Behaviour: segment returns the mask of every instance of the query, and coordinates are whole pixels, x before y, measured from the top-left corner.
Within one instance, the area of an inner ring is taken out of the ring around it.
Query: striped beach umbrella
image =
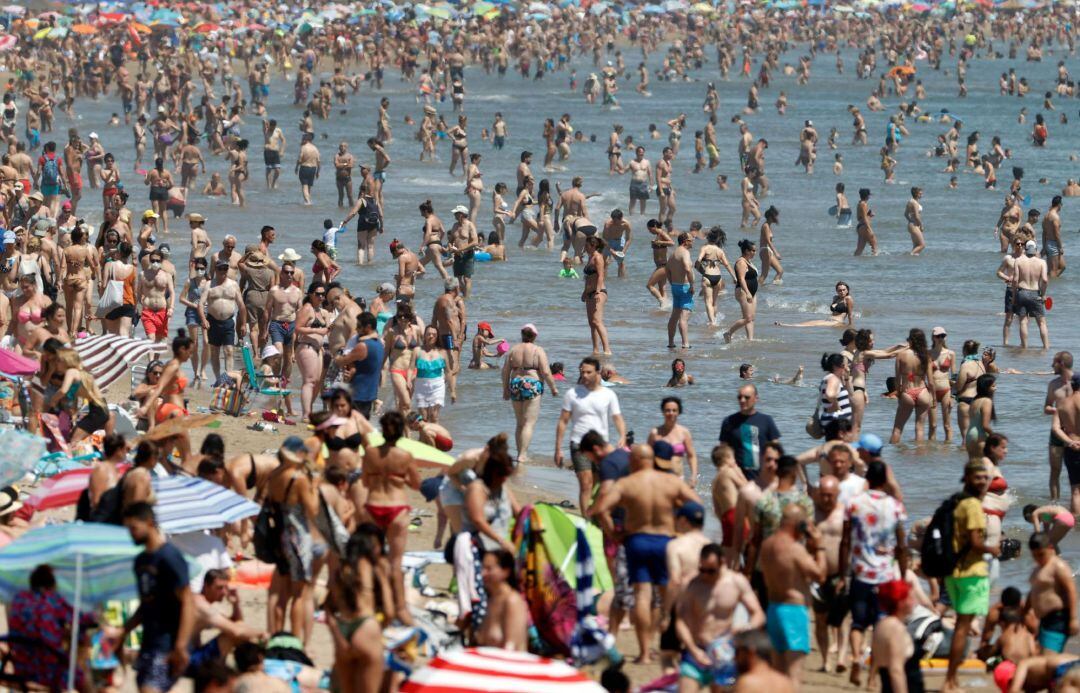
[[[602,693],[604,689],[585,675],[562,661],[545,658],[522,652],[515,652],[497,648],[483,647],[444,653],[430,661],[428,665],[412,674],[400,689],[404,693],[453,693],[469,691],[495,693],[533,693],[540,691],[547,693]]]
[[[26,503],[37,511],[43,511],[77,504],[80,495],[88,486],[93,467],[83,467],[63,471],[47,479],[36,489],[35,489]],[[121,464],[117,466],[117,473],[122,474],[129,468],[129,464]]]
[[[131,539],[126,528],[94,523],[72,523],[63,525],[40,527],[29,531],[0,550],[0,598],[8,602],[17,592],[28,589],[28,576],[39,565],[50,564],[56,578],[58,592],[79,612],[85,607],[92,608],[109,600],[128,600],[138,596],[133,567],[133,559],[141,550]],[[74,618],[73,625],[71,655],[69,666],[68,688],[73,689],[79,626],[79,618]]]
[[[212,482],[199,478],[191,477],[171,476],[152,479],[156,502],[154,509],[158,525],[169,535],[217,528],[258,514],[261,506],[234,492]]]
[[[87,370],[93,375],[100,389],[105,389],[129,370],[137,361],[153,354],[164,354],[168,349],[168,344],[116,335],[95,335],[77,340],[74,347]]]

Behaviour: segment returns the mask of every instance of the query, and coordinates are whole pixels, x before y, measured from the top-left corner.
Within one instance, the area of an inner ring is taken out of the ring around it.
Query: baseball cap
[[[884,444],[880,437],[872,433],[863,433],[856,445],[858,449],[867,451],[870,455],[876,455],[880,454]]]
[[[451,210],[451,214],[463,214],[468,215],[469,209],[463,205],[458,205]]]
[[[705,509],[702,504],[694,501],[690,501],[685,503],[676,510],[675,516],[684,518],[695,524],[703,524],[705,517]]]
[[[396,293],[396,288],[394,284],[390,282],[384,282],[378,286],[378,293]]]
[[[1037,243],[1033,240],[1028,240],[1025,245],[1025,254],[1029,256],[1034,256],[1037,252]]]
[[[279,355],[280,351],[272,344],[267,344],[264,348],[261,353],[261,358],[265,360],[265,359],[273,357]]]
[[[663,440],[657,440],[652,445],[654,456],[654,463],[657,468],[667,471],[671,471],[673,467],[674,448],[671,444]]]
[[[308,451],[303,439],[297,436],[290,436],[283,441],[279,450],[279,454],[283,459],[293,462],[301,462],[306,456]]]
[[[215,268],[226,268],[230,267],[229,261],[224,259],[219,259],[215,264]]]
[[[939,326],[935,326],[932,330],[932,336],[936,337],[939,336],[947,336],[947,332],[944,327]]]
[[[483,321],[477,323],[477,328],[480,330],[486,330],[494,335],[494,333],[490,323]]]
[[[151,209],[147,209],[149,210],[144,211],[142,215],[142,219],[152,218],[157,219],[160,215]]]
[[[66,200],[61,205],[62,209],[70,210],[73,206],[71,200]]]

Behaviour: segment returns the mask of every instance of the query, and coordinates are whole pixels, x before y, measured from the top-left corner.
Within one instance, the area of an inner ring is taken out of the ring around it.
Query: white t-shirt
[[[329,229],[325,229],[323,233],[323,240],[328,248],[336,248],[336,236],[340,231],[340,227],[332,227]]]
[[[858,495],[867,490],[868,485],[865,479],[853,473],[849,473],[846,479],[839,483],[838,501],[840,505],[846,508],[849,503]]]
[[[570,412],[571,416],[570,442],[576,445],[589,430],[596,430],[607,440],[611,417],[621,414],[618,398],[611,389],[601,387],[591,391],[584,385],[578,384],[566,392],[561,410]]]
[[[193,593],[201,592],[206,572],[211,569],[227,569],[233,567],[233,562],[224,543],[217,536],[204,531],[197,531],[188,533],[170,535],[169,540],[184,553],[194,559],[201,566],[201,572],[190,575],[190,587]]]

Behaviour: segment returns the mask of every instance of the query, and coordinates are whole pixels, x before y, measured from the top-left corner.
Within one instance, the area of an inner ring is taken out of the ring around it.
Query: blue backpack
[[[58,186],[59,178],[58,158],[54,155],[51,157],[45,156],[43,165],[41,171],[41,182],[43,186]]]

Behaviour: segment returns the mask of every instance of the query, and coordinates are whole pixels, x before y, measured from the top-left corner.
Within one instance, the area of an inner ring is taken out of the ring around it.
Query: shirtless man
[[[1001,264],[996,272],[996,276],[1005,283],[1005,316],[1002,329],[1003,345],[1008,345],[1013,317],[1014,292],[1013,282],[1015,271],[1016,260],[1023,255],[1024,243],[1018,240],[1011,242],[1007,253],[1003,256]]]
[[[1039,620],[1038,641],[1045,651],[1063,652],[1068,638],[1080,632],[1080,621],[1077,616],[1077,592],[1071,568],[1058,554],[1049,534],[1037,531],[1030,537],[1029,548],[1035,565],[1029,578],[1030,590],[1027,607],[1031,609]]]
[[[822,583],[827,577],[826,550],[820,533],[814,524],[808,523],[805,510],[798,503],[790,503],[783,509],[780,527],[761,544],[760,561],[769,601],[767,615],[769,635],[774,647],[774,666],[792,678],[797,690],[802,678],[803,661],[810,650],[808,599],[809,585],[814,582]],[[806,538],[806,546],[800,541]]]
[[[448,249],[451,253],[453,258],[453,274],[458,279],[461,296],[466,299],[470,297],[472,278],[475,267],[475,253],[478,248],[482,248],[475,224],[469,218],[469,209],[463,205],[459,205],[452,210],[455,221],[448,234]]]
[[[354,202],[352,178],[352,170],[355,164],[355,158],[348,150],[348,142],[342,141],[339,145],[339,149],[335,154],[333,162],[335,169],[335,181],[338,197],[338,207],[343,208],[346,198],[351,209]]]
[[[740,633],[734,639],[736,666],[739,675],[732,693],[758,693],[765,690],[771,693],[792,693],[796,689],[791,679],[773,668],[771,661],[773,653],[770,639],[763,628]]]
[[[1046,324],[1044,303],[1048,280],[1047,262],[1037,256],[1037,245],[1032,239],[1025,243],[1024,256],[1016,258],[1013,276],[1014,299],[1012,311],[1021,318],[1019,327],[1021,348],[1027,348],[1028,323],[1029,317],[1035,317],[1039,330],[1043,348],[1049,349],[1048,329]]]
[[[198,146],[189,142],[182,146],[179,153],[180,158],[181,178],[180,186],[187,189],[194,189],[197,175],[197,169],[201,167],[201,171],[205,176],[206,170],[205,162]]]
[[[664,297],[664,287],[667,282],[668,273],[666,267],[668,260],[668,249],[676,244],[661,222],[656,219],[649,219],[646,225],[648,232],[654,236],[650,243],[653,252],[654,270],[647,282],[646,287],[650,293],[662,306]]]
[[[717,543],[702,546],[698,555],[696,575],[689,581],[676,606],[676,631],[684,649],[679,666],[679,693],[689,693],[706,687],[717,693],[734,685],[738,674],[732,637],[746,631],[760,628],[766,623],[763,610],[746,577],[725,565],[721,557],[722,549]],[[748,623],[738,627],[733,626],[736,609],[741,603],[749,614]]]
[[[152,250],[147,257],[149,261],[138,284],[137,300],[141,307],[141,321],[148,339],[155,342],[164,342],[169,336],[169,322],[174,310],[176,298],[175,279],[162,265],[162,256],[160,250]]]
[[[415,280],[416,276],[424,273],[425,271],[418,256],[410,250],[401,242],[396,240],[390,244],[390,250],[398,265],[397,271],[394,277],[396,286],[397,296],[402,297],[411,297],[415,295]]]
[[[672,176],[671,163],[675,157],[672,147],[664,147],[662,157],[656,166],[656,183],[659,206],[659,219],[663,222],[672,222],[675,210],[675,193],[672,183]]]
[[[1046,258],[1048,263],[1048,272],[1051,277],[1059,277],[1065,270],[1065,264],[1064,251],[1062,243],[1060,211],[1062,203],[1062,197],[1058,195],[1052,198],[1051,206],[1042,220],[1042,238],[1043,254]]]
[[[635,201],[639,203],[640,214],[644,215],[646,203],[649,198],[649,191],[652,186],[653,175],[651,162],[645,158],[645,148],[640,146],[635,149],[635,159],[629,162],[627,167],[631,174],[631,179],[629,189],[629,202],[628,213],[632,216]]]
[[[304,205],[311,205],[311,189],[319,175],[321,167],[321,157],[318,149],[313,143],[313,135],[305,133],[302,138],[302,142],[294,169],[300,181]]]
[[[224,367],[227,371],[233,362],[233,348],[236,343],[237,331],[242,338],[247,332],[247,316],[239,285],[227,275],[231,265],[225,260],[218,260],[215,264],[215,272],[200,301],[198,310],[201,323],[208,336],[211,364],[216,380],[223,368],[219,358],[224,350]],[[239,327],[235,317],[239,313]]]
[[[609,219],[605,222],[602,232],[602,236],[605,242],[604,254],[608,268],[613,261],[618,264],[618,278],[626,278],[625,258],[632,240],[632,231],[630,223],[624,219],[621,210],[616,209],[611,212]]]
[[[523,151],[520,156],[520,161],[517,167],[516,173],[517,177],[517,185],[516,194],[520,196],[521,190],[525,189],[525,180],[532,178],[532,175],[530,166],[532,158],[532,152],[528,151]]]
[[[266,183],[268,189],[276,189],[281,169],[281,162],[286,146],[286,139],[281,129],[277,124],[276,120],[271,119],[263,122],[264,146],[264,161],[266,172]]]
[[[212,244],[208,233],[205,228],[205,217],[197,213],[191,213],[188,218],[191,232],[190,239],[191,247],[191,251],[190,255],[191,259],[200,258],[206,258],[210,250]]]
[[[1071,509],[1074,515],[1080,514],[1080,375],[1074,374],[1070,380],[1071,394],[1057,403],[1051,433],[1066,443],[1063,453],[1063,459],[1069,478],[1071,489]]]
[[[327,286],[326,304],[338,313],[329,326],[328,339],[329,354],[333,357],[343,354],[349,338],[357,333],[359,315],[363,312],[360,306],[347,294],[345,289],[339,283],[335,282]],[[327,374],[327,382],[334,382],[336,378],[337,364],[332,359]]]
[[[1072,388],[1070,382],[1073,376],[1073,355],[1066,350],[1055,354],[1053,358],[1052,367],[1055,377],[1048,383],[1044,406],[1044,415],[1053,416],[1056,412],[1058,404],[1069,397],[1072,393]],[[1050,501],[1057,501],[1060,496],[1060,478],[1065,442],[1057,437],[1051,432],[1049,442],[1050,482]]]
[[[192,656],[206,662],[227,657],[239,643],[257,640],[265,634],[245,624],[238,593],[235,588],[229,586],[228,572],[215,567],[206,572],[203,578],[202,590],[192,596],[195,614],[194,623],[192,627]],[[211,629],[217,632],[216,637],[203,644],[199,637],[202,631]],[[226,616],[215,609],[213,604],[227,602],[231,608],[230,616]]]
[[[275,346],[282,355],[282,370],[279,375],[286,377],[290,374],[294,351],[295,321],[303,300],[303,292],[294,282],[295,264],[290,261],[284,261],[280,270],[278,283],[270,288],[266,306],[266,317],[267,321],[262,330],[267,336],[267,341]]]
[[[656,630],[652,612],[654,586],[660,589],[664,600],[669,579],[666,558],[666,547],[675,534],[674,510],[688,502],[701,503],[700,497],[682,478],[655,468],[652,447],[640,444],[631,448],[630,475],[618,480],[593,508],[593,513],[607,534],[617,536],[611,513],[614,508],[620,507],[626,510],[623,538],[630,580],[634,593],[634,621],[640,652],[636,662],[649,664],[652,660],[650,649]]]
[[[460,337],[464,332],[464,317],[458,301],[459,295],[459,284],[455,280],[447,279],[444,283],[444,292],[436,299],[430,324],[438,330],[438,340],[439,347],[445,350],[449,358],[446,370],[447,387],[450,393],[455,392],[456,377],[459,369],[461,348]]]
[[[226,262],[229,266],[228,274],[229,278],[235,281],[239,280],[239,263],[243,257],[240,253],[236,251],[237,239],[234,235],[226,235],[223,239],[221,249],[211,255],[208,261],[211,266],[215,266],[217,262],[222,261]]]
[[[391,163],[391,158],[382,144],[374,138],[368,138],[367,145],[373,153],[375,158],[374,165],[374,170],[372,173],[371,193],[380,209],[384,209],[383,187],[386,179],[386,171]]]
[[[847,614],[847,600],[841,587],[843,574],[840,568],[840,552],[844,531],[845,509],[838,501],[840,488],[838,480],[829,474],[820,478],[813,497],[815,508],[814,522],[821,536],[826,555],[826,579],[819,585],[817,593],[812,595],[812,606],[815,613],[814,624],[816,643],[822,655],[822,671],[831,672],[835,665],[835,659],[830,663],[830,659],[839,652],[842,642],[840,628]]]
[[[568,190],[562,191],[556,204],[554,212],[555,216],[554,222],[558,225],[559,215],[560,208],[562,211],[562,218],[564,219],[568,216],[577,216],[589,218],[587,207],[586,196],[582,191],[583,181],[583,177],[577,176],[572,179],[572,187]]]
[[[668,349],[675,349],[675,334],[677,326],[680,336],[683,350],[691,348],[688,335],[688,320],[693,309],[694,287],[694,272],[691,254],[693,246],[693,237],[687,232],[679,235],[674,251],[665,265],[666,278],[671,287],[672,299],[672,306],[667,328],[668,336]]]

